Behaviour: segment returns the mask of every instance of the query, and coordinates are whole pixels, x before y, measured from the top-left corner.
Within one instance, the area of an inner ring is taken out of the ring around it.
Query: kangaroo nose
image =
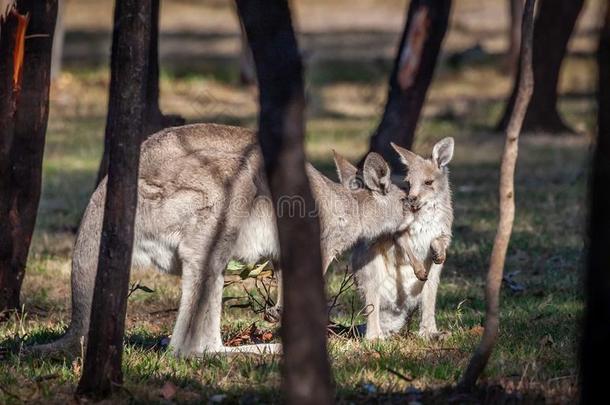
[[[408,202],[411,204],[416,204],[418,201],[418,196],[409,196],[408,198]]]

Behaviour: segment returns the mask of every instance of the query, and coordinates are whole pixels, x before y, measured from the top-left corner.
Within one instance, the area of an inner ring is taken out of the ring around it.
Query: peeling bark
[[[20,307],[20,292],[37,215],[41,189],[42,163],[48,116],[51,52],[58,0],[20,0],[13,11],[1,23],[0,54],[14,56],[0,59],[0,312]]]
[[[435,68],[440,49],[448,26],[451,4],[451,0],[412,0],[409,6],[405,25],[389,82],[389,90],[383,116],[377,128],[371,137],[369,151],[379,152],[389,163],[394,171],[400,172],[404,171],[404,167],[401,163],[398,156],[390,146],[391,141],[410,150],[413,143],[417,124]]]

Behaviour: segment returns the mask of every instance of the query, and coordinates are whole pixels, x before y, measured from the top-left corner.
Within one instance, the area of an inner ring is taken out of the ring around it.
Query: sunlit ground
[[[454,10],[453,24],[417,135],[416,150],[427,155],[435,141],[445,136],[456,137],[456,155],[450,166],[455,206],[454,236],[438,296],[438,326],[452,334],[442,342],[426,342],[416,337],[417,321],[401,335],[384,342],[371,343],[339,336],[330,337],[330,352],[339,401],[397,400],[408,391],[415,399],[442,400],[447,392],[441,389],[456,382],[481,334],[484,278],[496,225],[498,170],[503,138],[491,131],[500,114],[511,83],[501,68],[504,31],[495,24],[476,24],[494,16],[504,22],[504,3],[468,0]],[[482,382],[526,398],[571,403],[576,393],[576,356],[582,300],[579,284],[582,257],[589,140],[594,128],[594,50],[595,3],[591,1],[562,74],[560,111],[580,136],[523,135],[516,178],[517,215],[505,272],[524,288],[522,293],[503,288],[500,340]],[[17,350],[21,344],[57,338],[69,320],[70,290],[69,283],[71,248],[79,221],[93,187],[102,146],[108,79],[105,57],[108,45],[109,2],[69,4],[73,14],[68,20],[67,66],[53,87],[44,169],[43,196],[22,295],[24,312],[0,327],[0,354],[0,402],[64,402],[70,398],[80,375],[82,357],[51,359],[22,357]],[[308,104],[307,149],[312,162],[330,176],[335,176],[330,153],[333,148],[355,161],[366,151],[369,136],[378,121],[386,91],[385,84],[404,11],[402,2],[389,2],[367,14],[376,1],[356,1],[352,9],[315,1],[306,7],[299,3],[299,19],[307,64]],[[279,401],[279,357],[212,357],[199,360],[178,360],[160,348],[172,329],[180,292],[178,278],[139,271],[131,277],[154,292],[134,291],[129,300],[127,347],[124,359],[126,389],[114,399],[124,401],[161,401],[168,387],[177,389],[172,399],[186,402],[213,399],[249,403]],[[256,121],[256,90],[239,87],[236,57],[237,41],[231,9],[219,1],[202,6],[195,2],[181,1],[168,4],[164,10],[162,105],[166,112],[183,114],[190,122],[210,121],[255,127]],[[254,322],[261,335],[278,330],[263,320],[247,290],[260,302],[260,292],[251,278],[242,282],[236,271],[228,276],[227,299],[223,316],[224,340],[234,343],[252,337],[251,326]],[[341,294],[330,318],[347,327],[363,322],[360,300],[354,287]],[[346,263],[340,260],[327,275],[329,298],[337,294],[344,276]],[[486,51],[455,66],[449,56],[480,42]],[[351,26],[340,13],[356,16]],[[259,283],[275,285],[268,277],[260,277]]]

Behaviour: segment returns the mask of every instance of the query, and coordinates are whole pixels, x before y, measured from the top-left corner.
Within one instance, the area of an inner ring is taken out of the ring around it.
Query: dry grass
[[[456,155],[451,165],[455,205],[455,236],[442,280],[438,304],[439,325],[453,334],[445,342],[422,342],[409,331],[388,341],[374,343],[339,337],[329,339],[339,402],[398,402],[409,398],[431,403],[447,401],[447,387],[456,382],[479,336],[483,310],[483,282],[496,224],[498,166],[503,140],[488,131],[498,118],[510,83],[500,68],[504,1],[465,0],[456,3],[446,52],[435,79],[418,133],[416,149],[427,154],[435,141],[447,135],[456,137]],[[480,396],[508,395],[524,400],[571,403],[576,395],[577,322],[583,305],[579,289],[589,134],[593,131],[593,60],[590,51],[593,38],[586,32],[595,24],[595,2],[591,2],[581,23],[581,30],[572,47],[586,54],[569,58],[562,76],[562,113],[583,136],[524,135],[516,175],[517,216],[506,268],[526,289],[521,293],[503,292],[500,342],[485,375]],[[107,95],[108,70],[96,66],[108,50],[109,2],[70,1],[69,5],[67,57],[68,67],[53,87],[47,147],[45,153],[43,196],[22,296],[25,310],[0,327],[0,346],[14,350],[23,342],[50,340],[59,334],[69,319],[69,265],[75,230],[92,189],[101,150]],[[385,83],[403,11],[403,2],[364,0],[351,3],[314,1],[297,3],[308,65],[307,75],[309,107],[307,151],[314,164],[332,176],[331,148],[356,161],[367,149],[368,137],[376,125],[385,96]],[[162,402],[161,391],[167,383],[176,386],[175,402],[218,401],[252,403],[279,402],[279,359],[275,357],[211,357],[198,360],[177,360],[158,346],[171,331],[180,292],[178,278],[143,272],[131,277],[154,290],[153,294],[137,290],[129,299],[128,342],[124,363],[127,389],[113,399],[122,402]],[[256,91],[238,87],[234,55],[237,43],[231,10],[222,2],[181,1],[164,2],[162,101],[164,111],[183,114],[191,121],[211,121],[252,126],[256,125]],[[82,359],[33,359],[2,351],[0,366],[0,403],[69,402],[80,373]],[[223,319],[223,334],[227,340],[254,322],[262,329],[275,330],[249,309],[226,307]],[[353,288],[341,296],[332,318],[346,325],[362,306]],[[486,57],[453,67],[446,63],[448,54],[471,46],[481,41]],[[338,263],[328,276],[329,295],[336,293],[343,275],[343,263]],[[226,289],[226,297],[245,297],[241,282]],[[477,24],[486,17],[495,17],[493,25]],[[390,370],[413,379],[406,382]]]

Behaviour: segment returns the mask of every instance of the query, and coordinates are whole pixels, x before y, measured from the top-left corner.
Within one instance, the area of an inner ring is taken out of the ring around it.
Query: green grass
[[[468,84],[468,77],[479,74],[500,77],[485,66],[477,66],[469,73],[441,70],[432,90],[429,105],[418,131],[416,150],[429,154],[432,143],[445,136],[456,137],[456,155],[450,166],[455,205],[454,236],[438,296],[438,320],[440,328],[451,333],[445,341],[427,342],[416,337],[417,321],[402,334],[382,342],[368,342],[353,338],[330,337],[329,346],[338,399],[342,402],[395,401],[410,388],[421,390],[427,403],[446,400],[446,388],[457,381],[479,339],[484,307],[484,279],[496,227],[498,165],[504,139],[489,132],[503,106],[476,83]],[[523,136],[516,177],[517,215],[505,270],[526,288],[519,294],[503,288],[500,339],[482,381],[490,386],[500,384],[503,390],[531,396],[544,395],[552,402],[570,402],[576,394],[578,324],[583,305],[579,287],[583,245],[588,148],[586,137]],[[30,358],[19,353],[21,345],[52,340],[61,334],[69,319],[69,265],[74,234],[93,186],[102,146],[106,97],[107,71],[82,69],[66,72],[54,90],[45,158],[42,201],[22,295],[24,311],[0,326],[0,403],[43,402],[62,403],[70,399],[80,376],[83,358]],[[151,288],[153,292],[136,291],[130,296],[124,362],[125,388],[113,399],[124,402],[162,402],[160,391],[167,382],[177,386],[176,401],[197,402],[223,395],[227,403],[264,403],[280,401],[280,358],[271,356],[212,356],[192,360],[176,359],[160,345],[171,332],[180,292],[178,278],[150,273],[134,273],[131,280]],[[368,80],[378,67],[363,67],[344,74],[345,65],[313,66],[307,147],[311,161],[332,177],[331,148],[355,160],[367,149],[368,136],[377,123],[377,116],[355,108],[353,115],[330,114],[324,90],[343,85],[362,86],[370,94],[385,94],[383,80]],[[171,111],[196,99],[196,88],[207,89],[218,104],[211,115],[193,109],[185,113],[190,120],[213,119],[250,125],[255,122],[256,100],[245,90],[210,77],[164,74],[162,80],[165,109]],[[227,286],[224,297],[239,297],[226,303],[223,318],[223,336],[227,341],[255,322],[261,330],[278,331],[250,308],[229,306],[248,302],[244,287],[260,298],[251,280]],[[355,316],[363,306],[354,287],[341,295],[331,317],[344,325],[363,322],[363,316]],[[566,118],[589,132],[593,127],[592,100],[561,102]],[[344,274],[345,262],[339,261],[326,276],[329,298],[337,293]],[[478,91],[483,102],[469,104],[462,115],[449,114],[463,95]],[[362,101],[374,110],[379,97]],[[389,370],[411,377],[412,381],[404,381]]]

